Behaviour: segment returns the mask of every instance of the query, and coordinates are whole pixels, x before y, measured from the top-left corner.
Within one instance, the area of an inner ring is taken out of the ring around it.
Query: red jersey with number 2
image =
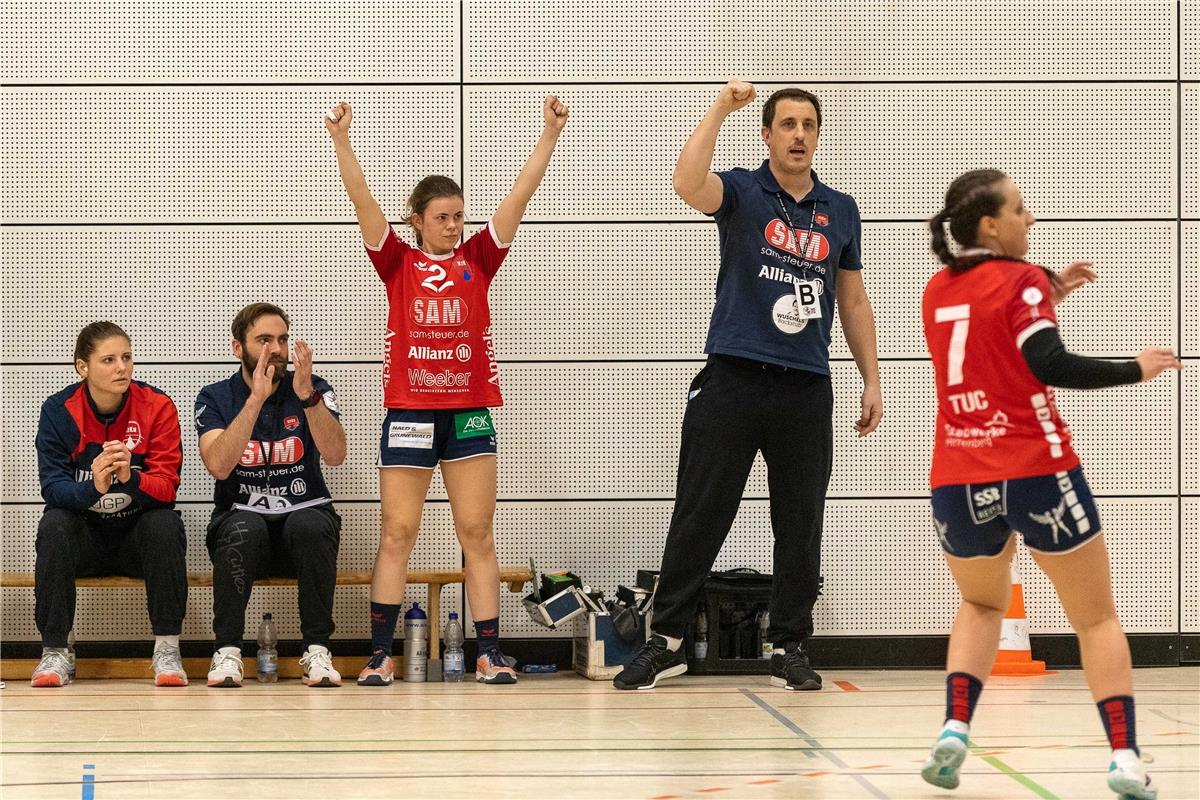
[[[368,255],[386,287],[389,307],[383,371],[384,403],[386,408],[426,409],[471,408],[502,405],[487,294],[491,282],[508,251],[508,245],[500,243],[490,222],[447,255],[431,255],[402,242],[390,227],[376,248],[367,244]]]
[[[931,487],[1032,477],[1073,469],[1080,463],[1070,444],[1072,434],[1057,411],[1053,390],[1034,377],[1019,348],[1035,332],[1057,325],[1048,275],[1039,267],[1022,261],[994,259],[957,274],[945,267],[931,278],[924,291],[922,310],[925,339],[934,367],[938,404],[936,437],[931,470]]]

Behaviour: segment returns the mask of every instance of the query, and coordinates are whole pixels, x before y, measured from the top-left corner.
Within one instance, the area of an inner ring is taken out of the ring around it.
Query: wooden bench
[[[462,583],[465,578],[464,570],[425,570],[408,572],[407,584],[426,584],[428,588],[427,611],[430,622],[429,658],[440,657],[440,597],[442,588],[448,584]],[[76,586],[83,588],[122,588],[145,587],[142,579],[118,576],[76,578]],[[530,567],[501,567],[499,580],[515,593],[523,592],[524,584],[534,579]],[[0,588],[34,588],[34,574],[24,572],[0,572]],[[336,585],[370,585],[373,572],[367,571],[338,571]],[[212,575],[209,573],[188,573],[188,587],[212,587]],[[297,584],[296,578],[267,578],[255,581],[255,585],[270,586],[288,586]]]

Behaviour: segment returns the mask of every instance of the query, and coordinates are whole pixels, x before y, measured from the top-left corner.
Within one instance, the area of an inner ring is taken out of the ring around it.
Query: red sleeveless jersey
[[[452,409],[502,405],[487,294],[491,281],[508,251],[508,245],[500,243],[490,223],[448,254],[433,256],[402,242],[390,227],[377,247],[367,246],[369,256],[386,288],[389,305],[387,334],[385,338],[383,379],[385,408]]]
[[[931,487],[1022,478],[1070,470],[1080,463],[1070,444],[1071,432],[1059,415],[1052,389],[1039,381],[1030,370],[1019,347],[1038,330],[1057,326],[1049,279],[1040,267],[1024,262],[998,259],[986,261],[958,275],[945,268],[931,278],[924,291],[922,311],[925,338],[934,368],[938,402],[937,429],[931,469]]]

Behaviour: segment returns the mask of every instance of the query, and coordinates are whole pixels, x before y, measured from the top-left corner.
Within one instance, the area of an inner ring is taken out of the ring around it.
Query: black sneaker
[[[653,689],[659,680],[684,674],[687,670],[686,657],[682,647],[675,651],[669,649],[665,637],[655,634],[639,649],[630,662],[613,680],[614,687],[618,689]]]
[[[771,685],[782,686],[789,690],[818,690],[822,688],[822,680],[819,674],[811,667],[807,653],[802,646],[788,645],[783,654],[773,653],[770,660]]]

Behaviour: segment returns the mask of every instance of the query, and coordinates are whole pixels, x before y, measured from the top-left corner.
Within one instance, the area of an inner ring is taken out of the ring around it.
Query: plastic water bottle
[[[420,608],[418,603],[414,602],[412,608],[405,613],[404,622],[404,662],[403,677],[404,681],[421,682],[426,681],[429,633],[429,622],[425,611]]]
[[[257,679],[264,683],[273,683],[278,681],[278,660],[277,645],[278,639],[271,613],[264,613],[257,634]]]
[[[772,643],[768,639],[768,633],[770,622],[769,611],[763,610],[759,615],[758,621],[759,625],[760,659],[769,660],[771,657],[773,649]]]
[[[696,618],[695,625],[694,658],[698,660],[706,660],[708,651],[708,643],[707,639],[708,629],[706,613],[704,610],[700,610]]]
[[[464,634],[457,612],[450,612],[445,634],[445,644],[446,648],[443,654],[443,682],[463,682],[465,675],[465,655],[463,650]]]

